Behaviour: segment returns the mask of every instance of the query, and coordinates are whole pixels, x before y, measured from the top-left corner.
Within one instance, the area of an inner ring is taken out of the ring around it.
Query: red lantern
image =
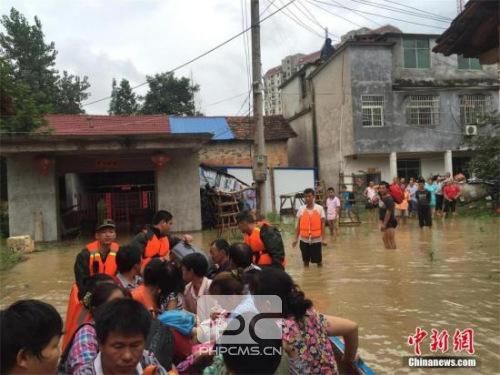
[[[33,160],[38,170],[41,175],[46,176],[49,174],[50,167],[53,162],[50,158],[45,155],[39,155],[33,158]]]
[[[153,155],[151,159],[157,170],[159,170],[165,166],[170,160],[170,157],[161,152],[154,155]]]

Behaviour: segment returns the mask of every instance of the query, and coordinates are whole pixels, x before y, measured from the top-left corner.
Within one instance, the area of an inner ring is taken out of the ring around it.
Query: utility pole
[[[329,33],[328,32],[328,28],[326,27],[324,28],[325,34],[325,41],[328,37]]]
[[[252,170],[254,180],[257,185],[256,193],[257,197],[257,213],[264,216],[267,212],[266,201],[267,158],[265,147],[264,128],[263,109],[261,62],[260,31],[259,0],[251,0],[251,17],[252,65],[253,109],[253,117],[255,125],[253,166]]]

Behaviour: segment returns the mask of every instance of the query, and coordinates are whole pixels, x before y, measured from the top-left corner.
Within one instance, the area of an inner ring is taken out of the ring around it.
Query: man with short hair
[[[170,232],[173,225],[173,215],[169,212],[165,210],[159,210],[153,217],[152,225],[147,225],[142,232],[136,235],[130,244],[135,246],[141,250],[142,258],[142,269],[146,266],[152,258],[158,257],[167,261],[171,247],[172,249],[176,244],[183,240],[188,243],[192,242],[192,237],[189,235],[184,235],[182,239],[170,235]]]
[[[116,257],[116,260],[118,272],[115,279],[118,285],[119,285],[125,289],[130,290],[134,289],[142,283],[141,272],[141,253],[139,249],[131,245],[125,245],[120,247]]]
[[[445,182],[443,189],[444,203],[444,209],[443,209],[445,217],[448,217],[451,212],[452,215],[456,215],[456,206],[458,199],[461,195],[461,191],[460,186],[452,179],[450,179]]]
[[[425,226],[432,227],[432,217],[431,206],[432,194],[429,190],[425,188],[425,180],[421,178],[418,182],[418,189],[415,195],[417,202],[417,206],[419,225],[421,229]]]
[[[244,243],[238,242],[231,245],[229,249],[229,253],[230,263],[232,268],[241,268],[245,272],[256,270],[260,272],[261,268],[253,263],[253,258],[252,249],[248,245]]]
[[[77,256],[74,267],[75,278],[79,291],[83,290],[86,281],[92,276],[98,273],[104,273],[114,277],[117,271],[116,256],[120,246],[115,242],[116,236],[116,226],[112,219],[106,219],[96,227],[95,236],[95,241],[88,244]],[[84,296],[79,295],[80,299]]]
[[[229,243],[224,239],[217,239],[211,243],[209,251],[214,265],[209,272],[210,278],[214,278],[218,274],[222,272],[230,270],[229,249]]]
[[[380,201],[379,202],[379,209],[380,229],[383,234],[382,238],[386,249],[396,249],[395,234],[395,229],[397,226],[397,221],[394,215],[395,208],[395,204],[393,199],[389,193],[389,184],[384,181],[380,183],[379,188]]]
[[[416,183],[415,182],[415,178],[411,177],[413,178],[410,178],[409,183],[406,189],[408,191],[409,195],[409,212],[410,216],[413,216],[417,210],[417,202],[416,197],[415,195],[418,189],[418,187]]]
[[[21,300],[14,303],[4,310],[0,311],[0,341],[1,345],[0,356],[0,374],[56,374],[60,355],[59,342],[62,334],[63,326],[62,319],[54,307],[44,302],[35,300]]]
[[[241,232],[243,233],[244,241],[252,250],[254,259],[253,262],[261,267],[266,266],[273,266],[283,268],[285,263],[285,254],[284,247],[281,235],[278,230],[265,221],[256,221],[252,213],[248,211],[242,211],[236,217],[236,221]]]
[[[300,239],[300,247],[303,263],[305,267],[309,267],[309,262],[316,263],[318,267],[322,267],[322,246],[328,245],[324,242],[325,230],[325,212],[322,206],[315,203],[315,191],[310,188],[304,190],[304,199],[306,204],[300,207],[297,213],[297,218],[296,237],[291,246],[295,247]]]
[[[102,306],[94,316],[97,338],[99,345],[99,353],[94,361],[79,370],[75,375],[102,375],[115,374],[126,375],[147,374],[166,375],[167,371],[161,366],[153,354],[145,351],[146,341],[151,325],[151,316],[141,303],[131,299],[116,299]]]

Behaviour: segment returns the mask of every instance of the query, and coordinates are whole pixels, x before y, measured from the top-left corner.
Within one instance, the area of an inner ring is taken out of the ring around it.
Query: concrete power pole
[[[253,167],[253,178],[257,185],[256,194],[257,192],[257,212],[262,215],[267,214],[266,199],[267,160],[265,146],[264,129],[263,108],[261,62],[260,31],[259,0],[251,0],[251,23],[252,27],[251,31],[252,51],[252,67],[253,107],[253,114],[255,126]]]

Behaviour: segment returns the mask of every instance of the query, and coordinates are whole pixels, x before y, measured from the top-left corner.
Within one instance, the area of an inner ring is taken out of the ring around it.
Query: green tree
[[[478,178],[486,180],[496,180],[500,182],[500,116],[497,112],[485,117],[478,126],[478,135],[469,137],[466,142],[467,145],[474,153],[469,164],[469,168]]]
[[[59,77],[58,81],[56,83],[56,95],[53,104],[53,112],[56,113],[72,114],[85,113],[82,107],[82,103],[91,95],[85,91],[90,87],[87,75],[82,79],[78,76],[68,74],[67,71],[63,71],[63,75]]]
[[[15,132],[22,133],[27,133],[35,130],[45,125],[44,115],[50,109],[50,105],[45,103],[43,95],[38,92],[34,92],[30,86],[21,81],[17,81],[12,70],[11,66],[0,58],[0,132],[5,133],[11,133]]]
[[[113,77],[112,86],[111,100],[108,112],[111,115],[133,114],[137,113],[139,109],[139,105],[135,94],[132,89],[128,80],[122,79],[118,88],[117,83]]]
[[[87,77],[81,79],[73,75],[68,75],[65,71],[61,77],[55,67],[55,62],[57,53],[54,42],[45,44],[41,21],[36,17],[32,26],[20,12],[12,8],[9,15],[3,15],[0,20],[4,30],[0,35],[2,94],[6,95],[6,101],[2,100],[2,106],[6,105],[9,112],[8,116],[4,115],[2,110],[1,127],[2,132],[29,132],[34,131],[44,124],[43,115],[47,113],[83,113],[81,102],[89,96],[85,91],[90,87]]]
[[[58,79],[57,72],[55,69],[55,59],[57,54],[54,43],[46,44],[44,40],[44,36],[40,20],[36,17],[34,18],[35,24],[31,26],[24,16],[13,7],[10,12],[10,16],[2,15],[1,23],[5,29],[5,33],[0,33],[0,45],[2,54],[2,58],[11,68],[11,73],[15,81],[29,86],[32,92],[37,94],[37,104],[44,105],[48,105],[53,103],[56,91],[56,83]]]
[[[149,86],[149,90],[145,96],[143,105],[141,109],[141,113],[146,114],[159,114],[182,115],[195,115],[194,94],[200,90],[198,85],[191,85],[191,81],[185,77],[177,78],[171,73],[161,73],[154,76],[147,76],[147,81]]]

